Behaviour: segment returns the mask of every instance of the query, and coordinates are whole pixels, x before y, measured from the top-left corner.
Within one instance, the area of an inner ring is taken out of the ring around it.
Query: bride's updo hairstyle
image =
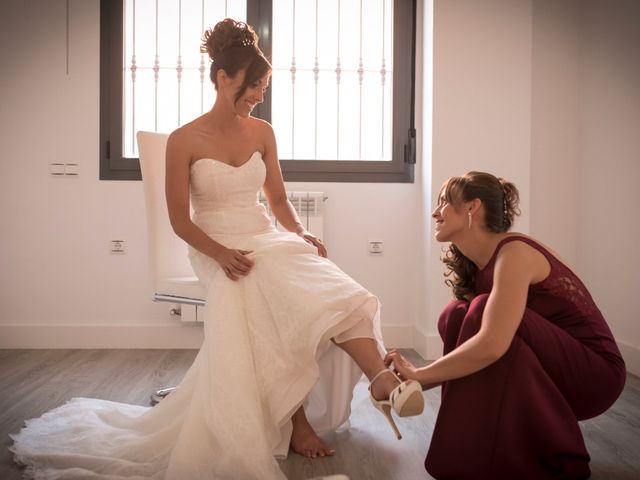
[[[514,184],[503,179],[494,176],[488,173],[472,171],[460,177],[451,177],[442,187],[439,197],[443,197],[448,203],[457,209],[464,203],[479,198],[484,208],[484,226],[491,232],[500,233],[509,231],[513,224],[514,218],[520,214],[519,205],[519,192]],[[473,290],[475,275],[478,269],[473,262],[463,255],[455,245],[451,244],[441,261],[447,266],[445,283],[452,288],[454,296],[458,299],[470,299],[474,294]]]
[[[240,70],[246,70],[245,79],[236,96],[236,101],[243,95],[248,86],[258,81],[271,72],[271,66],[258,46],[258,37],[252,27],[242,22],[227,18],[204,32],[202,39],[201,52],[208,53],[211,61],[210,78],[217,90],[217,71],[223,69],[229,77],[233,78]]]

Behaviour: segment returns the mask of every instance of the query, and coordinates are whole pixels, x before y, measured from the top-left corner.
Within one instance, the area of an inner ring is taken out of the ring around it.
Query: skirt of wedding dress
[[[77,398],[26,423],[26,427],[12,437],[15,460],[27,466],[27,475],[37,479],[244,479],[284,479],[275,457],[287,456],[291,432],[290,416],[303,403],[310,422],[319,433],[335,429],[347,421],[353,388],[361,375],[360,369],[331,339],[340,342],[352,337],[367,336],[375,338],[383,353],[379,323],[379,302],[376,298],[296,235],[272,231],[259,235],[231,235],[217,240],[226,245],[250,251],[254,265],[249,275],[235,282],[228,279],[214,261],[195,251],[190,254],[194,269],[207,288],[203,344],[193,364],[176,390],[155,407],[151,408],[95,399]]]

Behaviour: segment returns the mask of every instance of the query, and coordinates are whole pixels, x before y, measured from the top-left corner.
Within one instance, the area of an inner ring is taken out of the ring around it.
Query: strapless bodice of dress
[[[263,205],[259,204],[258,197],[266,176],[266,170],[260,152],[256,150],[245,163],[237,167],[209,158],[202,158],[191,164],[190,188],[193,213],[193,221],[209,235],[259,234],[269,232],[274,228]]]

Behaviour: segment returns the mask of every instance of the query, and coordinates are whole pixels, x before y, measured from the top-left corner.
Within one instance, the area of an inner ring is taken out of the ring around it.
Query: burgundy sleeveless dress
[[[437,479],[511,479],[576,479],[589,477],[588,455],[579,426],[578,421],[599,415],[610,407],[622,391],[626,377],[625,365],[609,328],[586,288],[576,275],[541,245],[527,237],[513,235],[502,240],[485,268],[477,272],[475,280],[475,297],[471,302],[453,301],[443,311],[438,324],[445,355],[478,332],[487,298],[492,288],[495,260],[501,247],[512,240],[525,242],[543,254],[550,263],[551,271],[545,280],[530,286],[525,313],[508,351],[496,362],[473,375],[443,383],[442,400],[425,465],[428,472]]]

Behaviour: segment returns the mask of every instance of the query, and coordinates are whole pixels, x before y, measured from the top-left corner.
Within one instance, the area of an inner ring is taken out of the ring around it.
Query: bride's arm
[[[308,242],[318,248],[318,253],[325,258],[327,255],[326,249],[320,240],[311,233],[306,230],[293,206],[287,197],[280,165],[278,159],[276,142],[272,127],[266,122],[260,121],[261,136],[263,140],[264,148],[263,158],[265,163],[267,173],[265,183],[263,189],[270,207],[278,222],[289,231],[297,233]]]
[[[169,217],[172,228],[177,235],[194,248],[217,261],[223,269],[228,277],[234,280],[249,273],[253,262],[245,256],[247,252],[229,249],[209,237],[203,230],[193,223],[190,217],[189,202],[189,180],[191,159],[188,148],[188,134],[183,130],[177,130],[170,135],[167,143],[166,156],[166,166],[165,191]]]

